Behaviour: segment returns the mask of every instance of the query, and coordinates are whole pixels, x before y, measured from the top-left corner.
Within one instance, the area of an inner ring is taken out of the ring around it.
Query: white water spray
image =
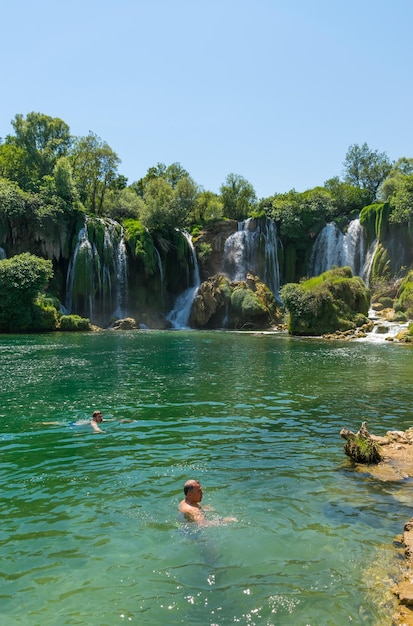
[[[231,281],[244,281],[249,271],[258,276],[269,288],[276,298],[280,287],[279,268],[277,250],[277,236],[275,223],[271,219],[259,220],[250,218],[238,224],[238,230],[227,238],[224,245],[223,271]]]
[[[362,275],[365,262],[365,240],[364,231],[358,218],[350,222],[346,235],[343,234],[334,222],[327,224],[319,234],[314,244],[309,264],[309,274],[312,276],[317,276],[330,269],[334,266],[339,267],[350,266],[354,275]]]
[[[198,263],[195,249],[192,242],[191,236],[185,230],[182,234],[186,237],[191,253],[193,265],[193,285],[180,294],[176,300],[174,308],[167,316],[167,320],[171,322],[173,328],[178,329],[187,329],[189,326],[189,320],[193,301],[200,285],[200,276]]]

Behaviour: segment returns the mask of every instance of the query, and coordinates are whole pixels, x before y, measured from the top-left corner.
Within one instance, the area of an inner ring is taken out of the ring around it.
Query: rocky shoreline
[[[372,440],[377,443],[380,449],[382,459],[380,463],[367,465],[360,463],[354,463],[354,470],[364,473],[368,472],[372,478],[382,481],[398,481],[413,478],[413,427],[405,431],[388,431],[384,437],[368,433]],[[397,608],[395,613],[392,617],[392,626],[413,626],[413,517],[406,522],[402,533],[395,538],[394,543],[399,553],[402,563],[400,570],[400,576],[392,590],[397,602]]]

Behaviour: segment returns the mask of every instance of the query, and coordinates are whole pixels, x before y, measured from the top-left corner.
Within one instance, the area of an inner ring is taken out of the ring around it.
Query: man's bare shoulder
[[[204,522],[204,514],[201,508],[197,506],[189,504],[184,500],[182,500],[179,505],[178,510],[184,517],[187,521]]]

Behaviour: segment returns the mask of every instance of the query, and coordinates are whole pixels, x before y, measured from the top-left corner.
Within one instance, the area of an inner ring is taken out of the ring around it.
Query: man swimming
[[[187,521],[192,521],[205,526],[205,515],[200,503],[202,499],[203,493],[202,487],[198,481],[192,479],[186,481],[184,485],[184,492],[185,498],[180,503],[178,508],[183,517]]]
[[[70,426],[85,426],[90,425],[94,431],[94,432],[99,433],[104,433],[105,431],[100,428],[98,424],[104,421],[102,412],[98,410],[95,410],[92,415],[92,419],[80,419],[76,421],[70,423]],[[55,426],[63,425],[62,422],[40,422],[44,425],[57,425]]]
[[[217,518],[213,520],[207,520],[203,509],[200,504],[203,496],[203,492],[202,487],[199,481],[192,479],[185,481],[184,488],[184,498],[180,503],[178,509],[184,521],[195,522],[198,526],[216,525],[224,522],[234,522],[238,520],[233,517]]]

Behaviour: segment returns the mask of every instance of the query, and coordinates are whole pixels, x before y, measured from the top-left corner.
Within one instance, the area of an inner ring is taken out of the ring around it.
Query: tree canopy
[[[220,189],[224,215],[229,218],[239,221],[245,220],[257,203],[256,193],[252,185],[243,177],[234,173],[230,173],[226,178]]]
[[[371,197],[371,203],[375,200],[380,186],[388,175],[392,168],[392,164],[385,152],[378,153],[378,150],[371,150],[366,142],[361,145],[355,144],[351,145],[347,151],[344,163],[344,180],[353,186],[370,191]]]
[[[115,151],[103,140],[91,131],[84,137],[71,136],[69,127],[62,119],[31,111],[25,116],[18,113],[11,122],[14,132],[0,142],[0,177],[15,187],[2,183],[0,194],[4,206],[6,196],[10,201],[9,213],[20,209],[30,219],[30,207],[35,208],[38,214],[53,215],[79,210],[96,215],[112,217],[119,220],[131,218],[140,220],[149,229],[182,228],[216,219],[228,218],[240,221],[261,211],[277,220],[282,234],[293,240],[312,235],[327,221],[333,219],[344,225],[365,207],[376,201],[388,201],[393,209],[392,220],[399,222],[411,221],[411,182],[408,178],[413,175],[413,158],[401,157],[395,164],[390,161],[385,153],[370,149],[367,143],[349,145],[343,164],[343,180],[338,175],[326,181],[323,186],[299,192],[293,190],[261,199],[259,203],[253,185],[239,174],[228,173],[217,194],[201,188],[179,162],[168,164],[159,162],[148,169],[145,175],[129,185],[127,179],[118,170],[121,160]]]

